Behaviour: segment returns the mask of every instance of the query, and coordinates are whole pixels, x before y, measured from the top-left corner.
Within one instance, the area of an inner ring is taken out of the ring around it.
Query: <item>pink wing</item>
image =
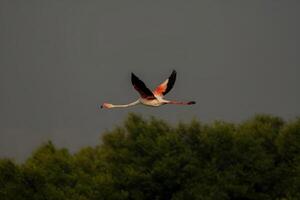
[[[172,73],[169,78],[159,85],[153,92],[155,95],[159,96],[163,96],[167,94],[173,87],[176,79],[176,71],[174,70],[173,69]]]

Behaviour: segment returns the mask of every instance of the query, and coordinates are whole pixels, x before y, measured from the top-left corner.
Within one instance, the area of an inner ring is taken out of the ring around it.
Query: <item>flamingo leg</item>
[[[197,103],[194,101],[185,102],[175,101],[168,101],[167,104],[171,104],[182,105],[191,105]]]

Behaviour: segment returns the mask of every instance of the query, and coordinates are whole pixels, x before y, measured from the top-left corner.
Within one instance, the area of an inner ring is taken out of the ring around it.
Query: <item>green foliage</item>
[[[267,115],[258,115],[251,119],[239,124],[235,124],[219,121],[209,124],[204,124],[194,120],[188,124],[180,123],[175,127],[169,125],[164,121],[153,118],[146,120],[135,114],[130,114],[123,126],[104,134],[101,143],[95,147],[87,147],[72,155],[65,149],[58,149],[50,142],[43,144],[22,164],[17,164],[8,159],[0,159],[0,200],[34,199],[61,200],[65,199],[92,200],[100,199],[115,200],[129,199],[134,200],[177,200],[186,199],[215,200],[244,199],[249,200],[265,199],[300,199],[300,119],[286,123],[280,118]]]

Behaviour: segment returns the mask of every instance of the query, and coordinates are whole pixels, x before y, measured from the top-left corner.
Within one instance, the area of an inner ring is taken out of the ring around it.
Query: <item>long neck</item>
[[[132,106],[134,106],[140,103],[138,99],[137,101],[135,101],[131,103],[127,104],[117,105],[113,104],[112,107],[113,108],[124,108]]]

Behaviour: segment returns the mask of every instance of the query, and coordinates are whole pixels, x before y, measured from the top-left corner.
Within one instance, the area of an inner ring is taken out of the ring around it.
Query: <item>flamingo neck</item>
[[[113,104],[112,103],[111,108],[124,108],[134,106],[140,103],[138,99],[137,101],[132,102],[132,103],[126,104],[116,105],[118,104]]]

